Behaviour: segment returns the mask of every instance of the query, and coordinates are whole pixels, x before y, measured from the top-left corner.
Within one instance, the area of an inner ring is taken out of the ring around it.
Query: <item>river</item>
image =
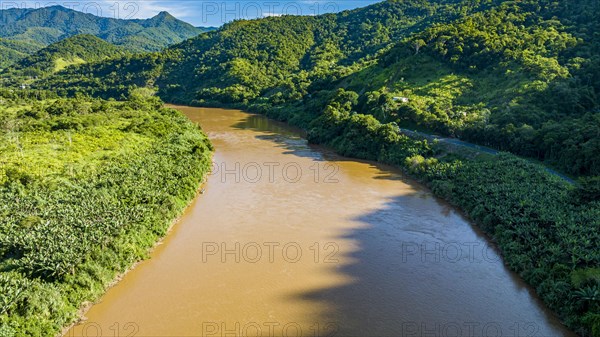
[[[260,116],[235,110],[177,107],[206,131],[216,148],[212,173],[200,194],[166,238],[153,252],[150,259],[142,262],[106,293],[85,315],[87,319],[67,332],[66,336],[446,336],[573,336],[542,304],[530,288],[504,266],[499,255],[480,232],[458,212],[397,170],[387,166],[340,157],[322,148],[309,146],[299,131]]]

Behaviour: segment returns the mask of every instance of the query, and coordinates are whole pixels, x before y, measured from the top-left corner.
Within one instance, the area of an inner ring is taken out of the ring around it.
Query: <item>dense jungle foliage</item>
[[[95,300],[116,277],[145,256],[158,239],[164,235],[172,222],[193,198],[210,165],[212,147],[205,135],[178,111],[164,108],[159,99],[140,89],[132,93],[127,101],[120,102],[83,98],[56,98],[49,94],[41,100],[26,95],[5,90],[0,90],[0,134],[3,139],[0,145],[0,321],[0,336],[52,336],[75,319],[83,302]]]
[[[43,47],[43,45],[34,43],[29,43],[4,39],[0,38],[0,69],[3,69],[13,64],[17,61],[26,57],[34,53]]]
[[[312,142],[326,144],[345,155],[390,163],[401,167],[429,185],[434,192],[461,207],[500,246],[507,264],[527,281],[568,326],[582,336],[600,336],[600,110],[599,2],[595,0],[567,1],[537,0],[510,1],[490,0],[390,0],[361,9],[313,17],[278,17],[228,23],[217,31],[204,34],[157,53],[131,55],[70,67],[33,83],[32,87],[72,97],[82,93],[105,98],[122,98],[137,87],[157,87],[160,97],[170,102],[203,105],[222,105],[248,109],[305,128]],[[496,156],[457,152],[439,143],[408,137],[401,127],[459,138],[508,152]],[[580,180],[573,185],[548,172],[544,167],[514,154],[544,163]]]

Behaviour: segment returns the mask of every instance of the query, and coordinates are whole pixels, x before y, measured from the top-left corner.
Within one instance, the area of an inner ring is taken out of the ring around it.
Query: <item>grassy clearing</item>
[[[62,70],[69,66],[74,65],[78,65],[86,63],[86,61],[81,58],[77,57],[76,57],[72,59],[58,58],[55,61],[54,72],[57,72]]]

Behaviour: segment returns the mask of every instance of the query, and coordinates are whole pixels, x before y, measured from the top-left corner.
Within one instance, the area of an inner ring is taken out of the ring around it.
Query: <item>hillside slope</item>
[[[92,35],[83,34],[62,40],[56,43],[52,44],[17,62],[9,71],[18,72],[24,75],[31,76],[40,76],[62,70],[70,65],[79,64],[107,59],[125,55],[126,53],[122,48],[118,47]]]
[[[360,68],[366,60],[376,59],[378,53],[388,48],[401,38],[437,22],[451,21],[462,13],[471,13],[488,7],[494,2],[489,0],[464,2],[453,0],[425,1],[410,0],[406,1],[388,1],[355,10],[315,17],[274,17],[258,20],[232,22],[216,32],[188,40],[169,49],[179,57],[167,64],[160,84],[170,89],[163,93],[164,97],[171,98],[186,96],[192,99],[213,99],[226,102],[237,102],[264,97],[280,92],[294,101],[307,94],[308,85],[315,82],[325,82],[345,76]]]
[[[263,97],[282,96],[290,101],[297,100],[307,94],[311,85],[320,83],[325,84],[350,74],[364,67],[365,62],[376,59],[379,53],[392,47],[395,42],[436,22],[449,22],[462,14],[488,9],[495,1],[487,0],[465,2],[454,0],[426,1],[410,0],[406,1],[388,1],[351,11],[314,17],[299,17],[295,16],[271,17],[259,20],[241,20],[227,24],[218,30],[185,41],[151,57],[160,59],[156,66],[162,68],[162,72],[145,72],[161,76],[145,78],[146,82],[160,86],[162,98],[173,101],[190,102],[196,100],[218,100],[224,102],[239,102],[259,99]],[[78,70],[74,69],[56,80],[67,84],[51,83],[55,88],[84,87],[91,83],[90,89],[102,94],[120,96],[132,83],[131,78],[135,77],[136,85],[140,85],[138,71],[127,57],[120,62],[111,62],[112,66],[120,68],[120,75],[109,78],[102,77],[110,65],[83,66]],[[102,81],[101,89],[95,86]]]
[[[391,0],[356,10],[314,17],[278,17],[230,23],[215,32],[204,34],[174,46],[162,53],[160,76],[145,79],[149,83],[158,85],[161,97],[172,102],[207,104],[219,103],[270,106],[292,105],[300,108],[306,97],[340,87],[357,92],[360,97],[357,112],[375,115],[379,120],[461,138],[543,161],[570,175],[600,175],[598,114],[600,87],[600,58],[597,54],[599,17],[591,14],[598,3],[592,0],[580,1],[576,5],[545,0],[516,2],[483,0],[475,1],[395,1]],[[108,88],[127,89],[129,70],[140,86],[137,70],[121,66],[122,76],[101,83]],[[82,68],[80,72],[72,71],[59,80],[86,86],[86,77],[94,77],[94,68]],[[399,96],[408,99],[408,104],[388,104],[383,115],[376,97],[383,103]]]
[[[198,28],[175,18],[168,13],[162,12],[152,18],[142,20],[138,19],[130,20],[115,19],[96,16],[57,6],[34,9],[12,9],[0,10],[0,38],[40,48],[72,36],[82,34],[88,34],[97,36],[110,43],[121,46],[126,49],[133,52],[156,51],[202,33],[208,29]],[[7,60],[16,60],[17,56],[6,57]],[[19,52],[19,48],[12,48],[12,53]],[[4,62],[5,67],[9,62]]]
[[[597,2],[583,1],[574,4],[543,1],[504,2],[495,6],[492,2],[400,2],[390,1],[356,11],[316,18],[279,18],[231,24],[218,33],[189,40],[173,48],[182,56],[167,64],[159,84],[166,99],[176,101],[186,97],[188,101],[263,104],[274,106],[283,104],[302,105],[304,97],[337,87],[351,89],[360,95],[357,112],[375,115],[379,120],[462,138],[485,145],[544,161],[571,175],[600,175],[600,100],[600,64],[598,32],[600,17],[589,14]],[[395,97],[407,98],[407,104],[388,104],[386,113],[381,113],[381,105]]]
[[[19,60],[37,51],[44,46],[36,43],[31,43],[1,39],[0,37],[0,70],[5,68]]]

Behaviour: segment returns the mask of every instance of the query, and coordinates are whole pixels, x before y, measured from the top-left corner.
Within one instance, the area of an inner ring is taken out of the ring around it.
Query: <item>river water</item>
[[[497,252],[461,214],[395,169],[386,166],[343,158],[321,148],[308,146],[297,130],[262,117],[234,110],[177,107],[206,131],[216,148],[212,173],[203,191],[148,260],[141,263],[105,294],[86,314],[87,320],[71,329],[67,336],[572,336],[543,306],[530,289],[504,266]]]

